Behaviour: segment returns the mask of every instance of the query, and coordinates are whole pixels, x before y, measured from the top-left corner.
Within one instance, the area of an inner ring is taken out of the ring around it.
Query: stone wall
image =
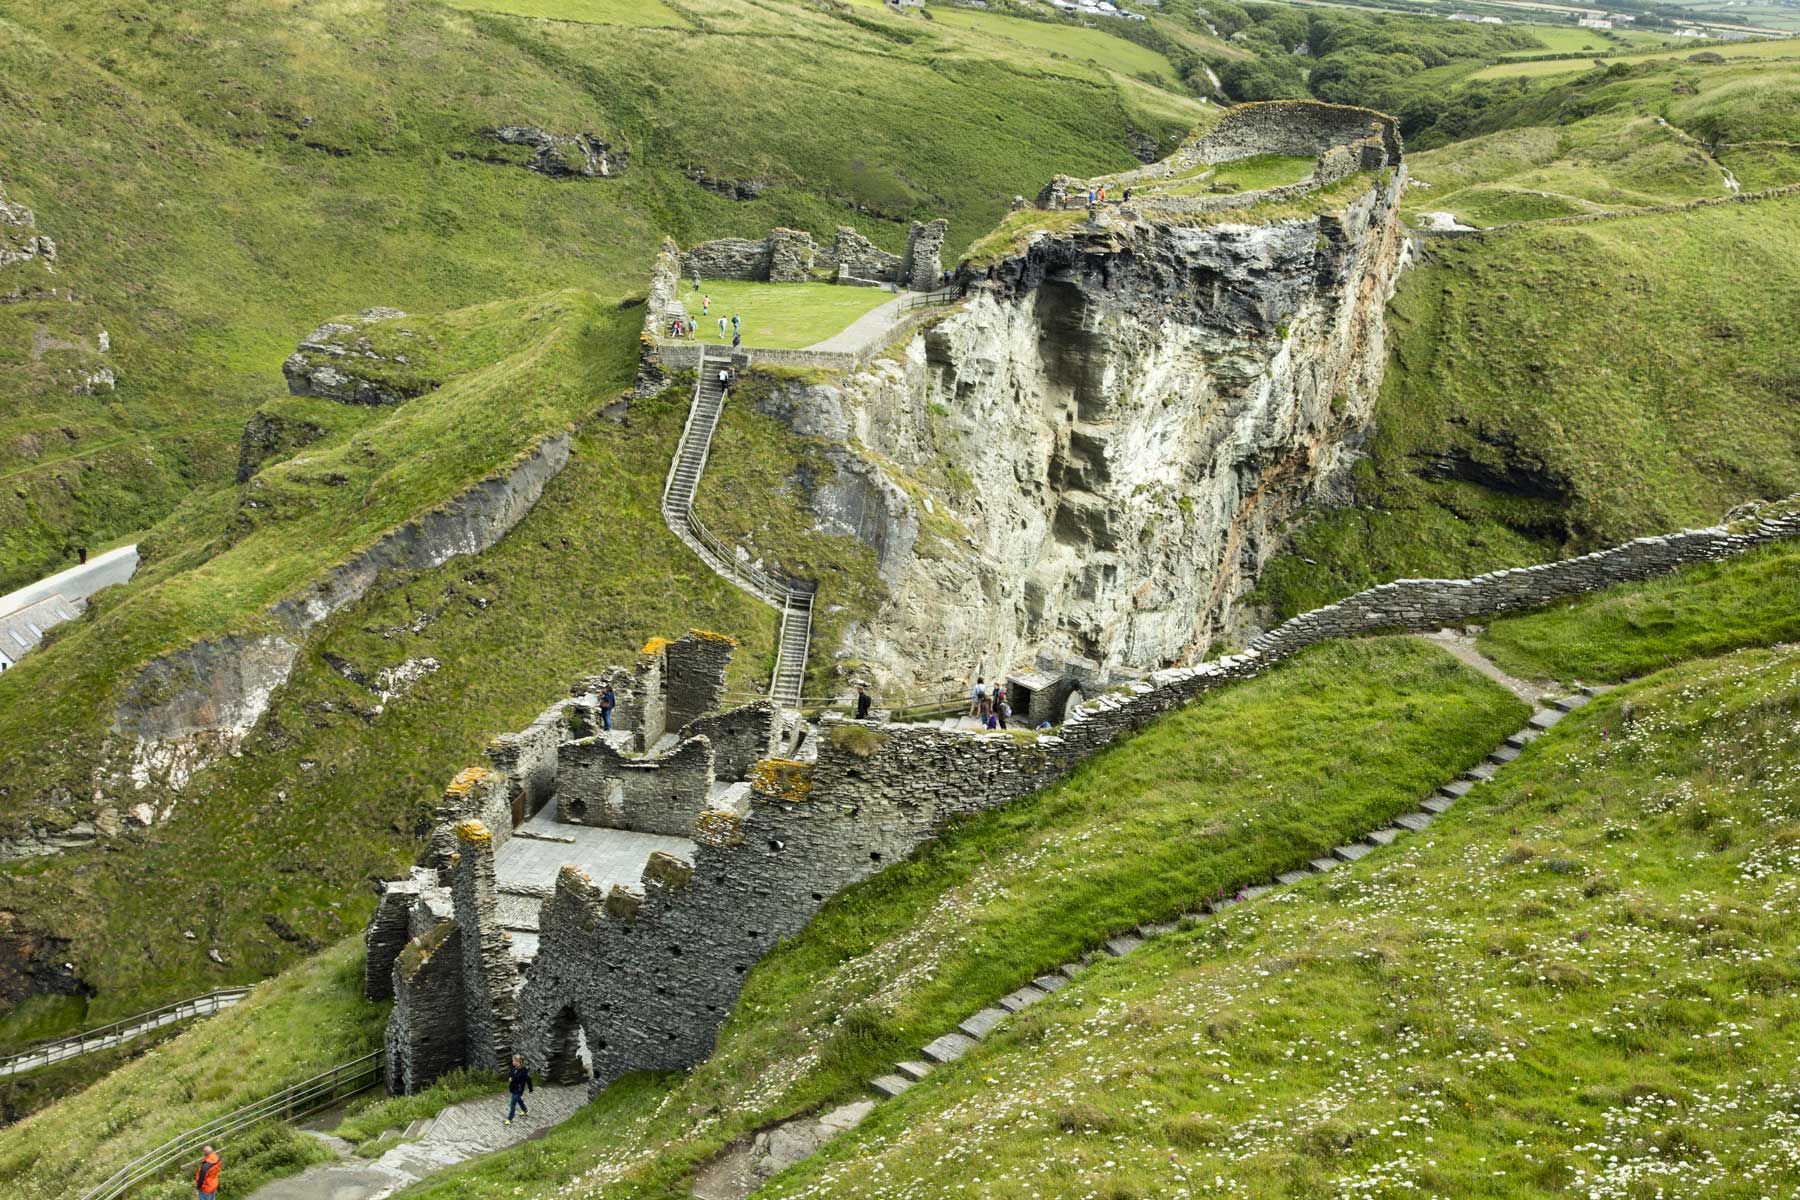
[[[828,260],[842,275],[875,282],[891,282],[899,280],[900,256],[881,250],[851,226],[838,226]]]
[[[663,669],[662,685],[665,702],[665,729],[678,729],[705,714],[719,710],[724,697],[726,673],[737,643],[725,635],[696,630],[662,647]]]
[[[737,238],[723,238],[700,243],[681,252],[680,264],[682,279],[768,280],[770,268],[770,243],[768,238],[756,240]]]
[[[472,1068],[498,1070],[508,1064],[512,1050],[516,969],[497,920],[494,869],[495,842],[490,828],[479,821],[464,821],[455,828],[460,850],[452,866],[451,889],[461,944],[464,1044],[464,1062]]]
[[[768,237],[768,279],[772,282],[805,282],[811,280],[818,248],[808,232],[778,226]]]
[[[948,227],[947,219],[938,219],[930,222],[913,222],[899,268],[899,279],[902,285],[916,291],[931,291],[942,285],[942,253]]]
[[[685,725],[679,732],[681,739],[703,737],[712,745],[715,773],[718,779],[732,781],[747,779],[754,764],[769,754],[779,735],[780,721],[776,706],[770,700],[759,700],[724,712],[698,718]]]
[[[571,743],[562,747],[556,799],[559,822],[681,837],[689,836],[701,812],[709,805],[715,773],[715,755],[710,741],[703,737],[690,737],[673,750],[654,758],[630,758],[599,737]]]
[[[447,919],[411,943],[393,965],[391,992],[395,1001],[385,1032],[385,1070],[388,1092],[406,1095],[424,1088],[441,1075],[465,1063],[464,996],[462,986],[461,938],[455,922]]]
[[[573,1013],[594,1057],[594,1090],[630,1071],[682,1069],[705,1059],[749,969],[772,944],[801,930],[828,896],[913,850],[952,816],[994,806],[1056,781],[1093,753],[1210,690],[1258,674],[1273,663],[1323,639],[1397,629],[1429,630],[1657,574],[1683,564],[1721,559],[1780,538],[1800,537],[1800,507],[1743,516],[1735,525],[1644,539],[1571,560],[1461,580],[1402,580],[1288,621],[1241,653],[1192,668],[1165,669],[1121,694],[1088,700],[1053,734],[1022,742],[1006,734],[953,733],[926,726],[885,727],[827,717],[819,732],[816,763],[765,761],[756,768],[749,808],[713,806],[700,814],[692,832],[697,845],[693,867],[654,865],[636,888],[616,887],[604,895],[573,871],[565,871],[542,915],[540,954],[519,996],[518,1045],[533,1066],[553,1065]]]

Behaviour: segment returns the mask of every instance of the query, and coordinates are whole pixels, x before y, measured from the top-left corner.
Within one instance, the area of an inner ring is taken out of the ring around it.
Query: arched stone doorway
[[[556,1084],[572,1084],[589,1079],[591,1061],[582,1024],[573,1005],[565,1005],[557,1014],[551,1025],[547,1042],[548,1058],[543,1074],[546,1082]]]

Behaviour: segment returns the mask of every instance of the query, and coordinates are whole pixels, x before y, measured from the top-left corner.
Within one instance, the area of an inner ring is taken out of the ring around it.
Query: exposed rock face
[[[390,377],[388,373],[371,367],[407,366],[405,356],[384,356],[378,353],[363,328],[370,324],[404,317],[406,313],[393,308],[375,307],[362,311],[352,323],[330,321],[313,330],[283,363],[283,372],[291,395],[326,398],[349,404],[394,405],[420,394],[436,385],[433,381],[401,382]]]
[[[1271,552],[1279,524],[1341,476],[1369,422],[1385,358],[1383,312],[1406,247],[1395,209],[1404,175],[1396,170],[1331,215],[1276,223],[1199,226],[1125,214],[1037,240],[959,311],[913,337],[897,360],[882,360],[838,386],[788,391],[769,403],[799,429],[859,447],[841,452],[838,477],[817,487],[813,504],[829,528],[856,535],[876,550],[892,596],[873,622],[850,633],[850,654],[883,668],[895,684],[918,685],[1029,661],[1040,650],[1114,667],[1152,668],[1182,660],[1209,645]]]
[[[756,199],[771,186],[770,181],[758,178],[732,179],[720,178],[703,166],[690,166],[683,169],[698,186],[735,201],[748,201]]]
[[[36,232],[35,217],[31,209],[7,199],[3,187],[0,187],[0,268],[14,267],[36,261],[48,267],[55,263],[57,254],[56,246],[52,238]]]
[[[290,455],[322,436],[325,429],[315,424],[260,410],[250,418],[240,439],[240,450],[235,480],[239,485],[247,482],[265,462]]]
[[[478,553],[494,544],[532,509],[547,484],[569,460],[570,438],[566,433],[548,439],[507,472],[482,481],[441,507],[401,527],[269,611],[282,632],[253,637],[231,636],[204,641],[158,658],[140,670],[115,711],[114,731],[128,750],[128,782],[138,790],[155,784],[177,793],[198,770],[235,750],[266,710],[274,692],[287,679],[308,630],[335,611],[361,598],[383,573],[395,570],[428,570],[458,555]]]
[[[612,146],[592,133],[560,134],[529,126],[503,126],[481,131],[482,135],[509,145],[531,146],[535,152],[525,166],[530,169],[555,178],[600,178],[614,175],[624,168],[625,154],[614,151]]]

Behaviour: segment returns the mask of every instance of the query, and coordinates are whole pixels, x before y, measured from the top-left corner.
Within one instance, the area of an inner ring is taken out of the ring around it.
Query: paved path
[[[899,324],[911,310],[902,306],[911,294],[903,293],[865,313],[836,335],[804,348],[809,351],[856,353]]]
[[[503,1093],[477,1098],[446,1107],[417,1140],[402,1142],[371,1162],[348,1157],[346,1144],[332,1137],[323,1139],[346,1156],[340,1162],[321,1164],[296,1175],[269,1183],[252,1194],[251,1200],[380,1200],[432,1174],[481,1155],[522,1143],[562,1123],[586,1102],[587,1084],[542,1087],[529,1095],[530,1113],[507,1126],[503,1121],[507,1100]]]
[[[1499,683],[1528,704],[1537,705],[1548,693],[1543,689],[1512,676],[1480,652],[1475,637],[1460,631],[1446,628],[1433,633],[1418,635],[1421,639],[1439,646],[1478,672]]]
[[[75,566],[0,597],[0,615],[6,614],[53,595],[60,595],[71,601],[85,598],[104,587],[128,581],[135,572],[139,559],[137,544],[131,544],[94,556],[86,564]]]

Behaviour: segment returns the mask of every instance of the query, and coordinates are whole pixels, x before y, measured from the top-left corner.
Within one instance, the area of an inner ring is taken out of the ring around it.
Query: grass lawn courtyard
[[[835,335],[865,313],[894,298],[894,293],[877,288],[815,283],[795,284],[703,279],[697,293],[690,279],[684,280],[679,298],[697,324],[696,339],[708,343],[730,343],[729,327],[721,340],[717,319],[738,315],[742,321],[742,341],[745,346],[766,349],[793,349],[807,347]],[[711,299],[707,315],[701,313],[703,296]]]

